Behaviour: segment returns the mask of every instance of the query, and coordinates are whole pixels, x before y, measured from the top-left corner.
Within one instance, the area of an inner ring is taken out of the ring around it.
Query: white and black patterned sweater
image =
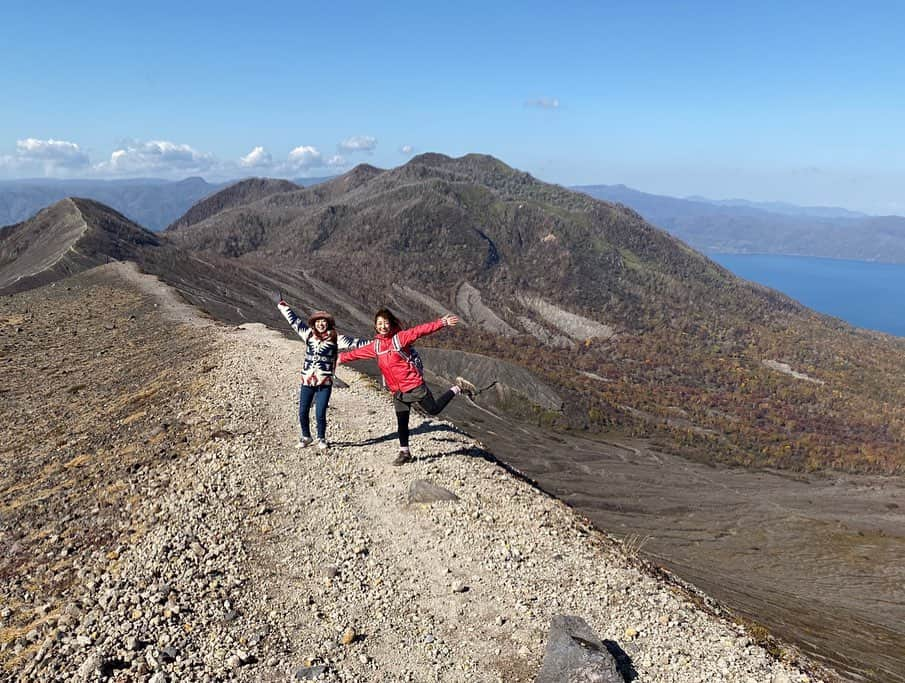
[[[306,345],[306,352],[303,366],[301,372],[301,382],[306,385],[317,386],[332,384],[334,371],[339,350],[356,349],[369,343],[369,339],[360,339],[337,333],[335,342],[331,330],[325,338],[320,338],[314,329],[309,328],[303,320],[285,303],[279,303],[277,307],[292,327],[304,341]]]

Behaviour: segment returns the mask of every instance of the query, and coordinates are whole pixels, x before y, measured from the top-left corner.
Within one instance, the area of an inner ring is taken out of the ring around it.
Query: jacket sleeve
[[[337,338],[337,345],[338,349],[357,349],[370,343],[372,340],[351,337],[347,335],[340,334]]]
[[[298,334],[303,340],[307,341],[311,333],[310,330],[302,319],[298,317],[292,309],[284,302],[278,303],[278,308],[290,325]]]
[[[365,345],[353,350],[343,352],[339,354],[339,362],[344,364],[353,361],[377,357],[374,346],[374,340],[370,340]]]
[[[434,321],[421,324],[401,331],[396,334],[402,347],[407,346],[420,338],[431,334],[443,328],[445,325],[442,319],[438,319]]]

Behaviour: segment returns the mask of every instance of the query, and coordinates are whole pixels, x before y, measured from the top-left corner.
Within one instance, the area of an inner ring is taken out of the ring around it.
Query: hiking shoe
[[[326,439],[318,439],[317,446],[318,450],[326,450],[330,447]]]
[[[301,436],[296,446],[298,448],[303,448],[309,446],[314,440],[310,437]]]
[[[413,462],[414,460],[408,448],[401,448],[396,458],[392,463],[393,466],[399,466]]]
[[[477,390],[474,384],[467,380],[461,377],[456,377],[455,384],[461,389],[461,393],[469,397],[473,397],[477,394]]]

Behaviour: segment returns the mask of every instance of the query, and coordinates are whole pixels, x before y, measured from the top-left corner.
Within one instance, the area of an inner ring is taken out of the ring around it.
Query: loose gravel
[[[166,458],[129,479],[128,531],[111,546],[81,556],[76,580],[60,599],[45,604],[23,584],[14,608],[0,606],[0,625],[19,624],[0,647],[17,651],[0,674],[8,680],[237,681],[532,681],[540,669],[551,617],[560,614],[578,615],[627,654],[640,682],[801,683],[820,680],[773,656],[704,598],[649,570],[624,547],[589,526],[570,509],[508,473],[473,440],[442,419],[412,416],[413,464],[392,467],[397,447],[391,401],[369,378],[343,367],[337,373],[348,387],[334,389],[329,412],[329,449],[297,448],[296,378],[303,345],[255,323],[233,328],[204,323],[211,345],[202,377],[186,377],[197,393],[171,418],[187,434],[179,457]],[[453,493],[457,499],[428,503],[410,502],[410,485],[420,479]],[[174,323],[170,333],[178,337],[186,323]]]

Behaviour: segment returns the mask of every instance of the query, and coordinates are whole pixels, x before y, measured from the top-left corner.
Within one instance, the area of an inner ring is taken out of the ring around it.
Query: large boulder
[[[534,683],[624,683],[624,679],[613,656],[591,627],[581,617],[558,615],[552,619],[542,667]]]

